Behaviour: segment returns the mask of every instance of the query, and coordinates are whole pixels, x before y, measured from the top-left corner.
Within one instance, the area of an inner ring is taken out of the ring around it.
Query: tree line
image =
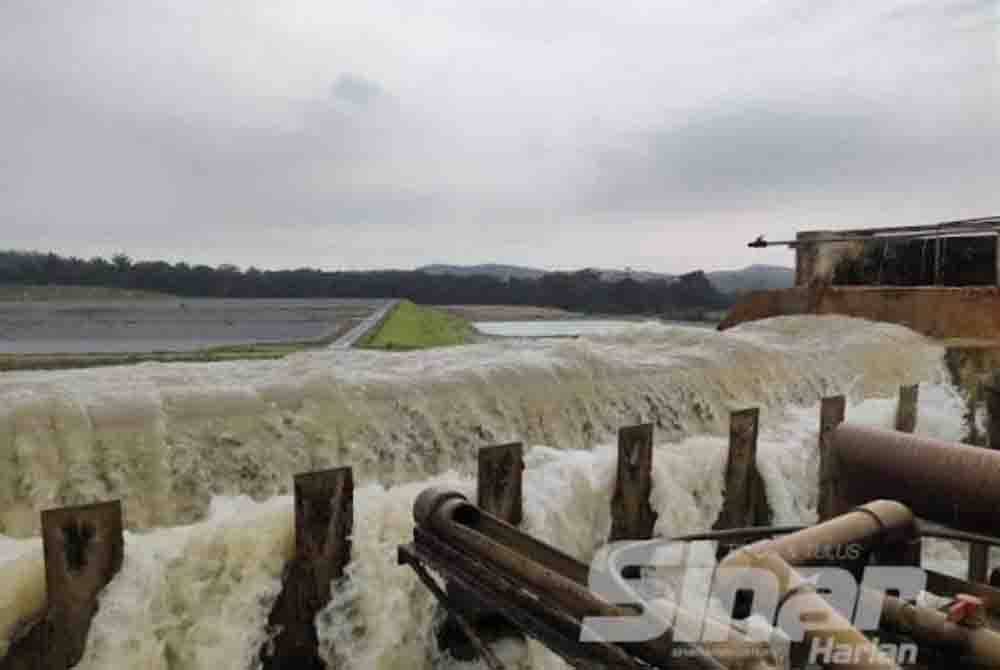
[[[159,261],[135,261],[122,253],[107,259],[98,257],[87,260],[52,253],[0,251],[0,283],[13,284],[98,286],[159,292],[185,297],[248,298],[405,298],[423,304],[500,304],[557,307],[573,311],[614,314],[649,314],[697,316],[699,311],[723,309],[731,304],[731,299],[717,290],[701,270],[667,280],[637,281],[629,277],[616,281],[604,281],[596,271],[552,272],[535,279],[502,279],[485,275],[459,276],[412,271],[383,270],[373,271],[326,271],[310,268],[279,270],[241,269],[232,265],[209,266]]]

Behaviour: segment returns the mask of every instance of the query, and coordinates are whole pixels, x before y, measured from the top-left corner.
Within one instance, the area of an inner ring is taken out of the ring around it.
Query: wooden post
[[[722,530],[769,524],[771,516],[762,479],[756,465],[757,444],[759,427],[759,411],[756,407],[730,413],[729,447],[725,477],[725,497],[722,510],[713,528]]]
[[[917,418],[917,412],[919,393],[919,384],[900,387],[895,418],[895,430],[908,433],[912,433],[915,429]]]
[[[294,480],[295,516],[295,555],[285,569],[282,591],[274,605],[268,620],[269,628],[279,631],[272,641],[261,649],[260,657],[264,670],[321,670],[326,667],[318,654],[318,637],[314,622],[315,616],[331,599],[331,580],[343,577],[345,568],[350,559],[353,524],[353,478],[350,466],[336,469],[297,475]]]
[[[524,466],[523,457],[523,448],[521,442],[482,448],[478,453],[477,504],[483,510],[515,526],[519,525],[523,519],[522,483]]]
[[[840,512],[837,494],[837,483],[838,475],[836,463],[832,455],[828,440],[829,433],[845,420],[846,399],[843,395],[821,399],[819,435],[820,463],[820,475],[818,505],[818,514],[821,521],[831,518]]]
[[[83,655],[91,622],[98,608],[98,595],[121,568],[123,557],[123,515],[120,500],[102,503],[42,511],[41,518],[47,601],[45,616],[26,634],[12,644],[6,657],[0,660],[2,670],[66,670],[79,662]]]
[[[619,429],[617,474],[611,506],[612,516],[612,526],[609,541],[629,539],[650,539],[657,517],[648,500],[652,489],[652,462],[653,424],[643,424]]]
[[[478,453],[477,506],[484,511],[514,526],[519,525],[523,519],[523,447],[520,442],[481,448]],[[490,603],[482,602],[476,594],[449,582],[446,586],[447,597],[451,606],[460,612],[481,640],[494,641],[503,638],[522,638],[521,632],[500,613],[490,608]],[[447,651],[457,660],[468,661],[479,658],[480,653],[475,641],[470,639],[460,620],[449,612],[436,633],[438,646]]]

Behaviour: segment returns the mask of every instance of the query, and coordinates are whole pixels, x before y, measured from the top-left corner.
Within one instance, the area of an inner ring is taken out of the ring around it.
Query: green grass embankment
[[[359,342],[360,348],[405,351],[463,344],[470,341],[474,333],[474,329],[470,323],[456,316],[440,310],[417,305],[409,301],[401,301],[380,326]]]

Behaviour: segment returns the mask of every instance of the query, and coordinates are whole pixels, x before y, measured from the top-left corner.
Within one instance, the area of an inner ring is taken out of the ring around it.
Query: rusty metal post
[[[611,504],[612,524],[609,541],[629,539],[650,539],[657,517],[650,505],[649,500],[652,487],[652,463],[653,429],[652,423],[620,428],[618,436],[618,450],[617,473],[614,492]]]
[[[79,662],[83,655],[92,618],[98,610],[98,595],[121,568],[123,557],[123,515],[120,501],[42,511],[41,518],[47,601],[45,616],[22,638],[16,640],[0,663],[2,670],[66,670]]]
[[[919,391],[919,384],[900,386],[895,419],[895,428],[897,431],[910,433],[914,432],[916,424],[917,418]]]
[[[989,546],[981,544],[970,543],[967,571],[967,580],[978,583],[987,583],[989,570]]]
[[[878,563],[883,565],[922,567],[923,542],[919,536],[903,541],[888,543],[876,549]]]
[[[998,234],[996,239],[995,246],[995,280],[994,285],[1000,287],[1000,234]]]
[[[730,413],[730,426],[729,447],[725,478],[725,497],[722,510],[713,528],[719,530],[749,527],[757,525],[769,525],[772,516],[768,505],[765,488],[756,463],[757,444],[759,424],[759,409],[751,408]],[[720,542],[720,556],[725,553],[725,549]]]
[[[260,653],[263,670],[323,670],[325,665],[318,655],[318,637],[314,622],[316,615],[330,601],[332,580],[341,578],[350,559],[353,524],[353,477],[350,466],[298,475],[294,478],[295,517],[295,555],[285,568],[282,590],[268,619],[269,629],[278,631],[272,642],[264,645]]]
[[[838,491],[839,469],[835,455],[831,446],[829,437],[832,431],[844,421],[846,409],[846,398],[841,395],[821,399],[819,434],[820,466],[818,509],[818,514],[821,521],[831,518],[841,512]]]
[[[513,443],[503,445],[481,448],[478,453],[477,506],[491,514],[516,527],[523,521],[523,500],[522,485],[524,465],[523,456],[523,447],[521,443]]]

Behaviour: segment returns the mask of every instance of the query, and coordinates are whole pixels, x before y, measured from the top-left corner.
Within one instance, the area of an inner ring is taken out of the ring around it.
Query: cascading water
[[[435,481],[472,493],[475,447],[516,438],[531,446],[525,457],[525,529],[585,561],[607,537],[617,427],[646,420],[657,425],[652,505],[659,515],[656,532],[668,535],[711,527],[721,506],[728,411],[747,406],[762,406],[759,463],[778,524],[815,519],[818,399],[825,394],[848,393],[850,421],[890,426],[899,384],[922,382],[918,432],[953,440],[961,438],[963,402],[947,383],[940,347],[905,328],[838,317],[788,317],[744,325],[725,333],[672,326],[643,326],[612,336],[567,340],[492,342],[445,350],[408,353],[341,351],[300,354],[281,361],[194,365],[147,365],[125,368],[7,375],[0,384],[0,461],[0,586],[0,654],[13,624],[39,608],[45,595],[36,530],[38,508],[122,496],[129,528],[122,571],[104,591],[81,668],[191,668],[252,667],[292,544],[292,510],[287,491],[293,473],[338,465],[354,465],[357,481],[354,548],[347,578],[317,621],[322,651],[330,661],[349,668],[431,668],[457,665],[433,649],[433,599],[408,571],[395,565],[395,547],[412,535],[411,506],[416,494]],[[516,667],[560,667],[558,661],[538,645],[509,644],[501,652]],[[958,558],[949,545],[934,545],[938,561]]]

